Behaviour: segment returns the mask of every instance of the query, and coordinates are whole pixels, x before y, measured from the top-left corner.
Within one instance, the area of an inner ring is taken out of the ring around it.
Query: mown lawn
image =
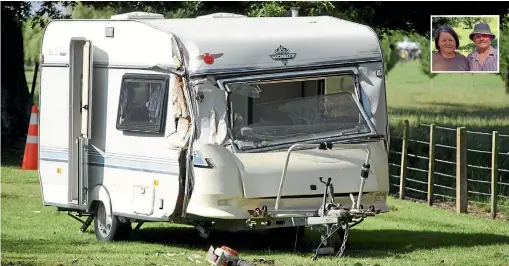
[[[80,224],[64,213],[57,213],[53,207],[42,207],[39,182],[35,171],[22,171],[12,167],[2,167],[2,216],[1,221],[2,265],[206,265],[204,255],[210,243],[197,237],[196,230],[187,227],[178,228],[170,224],[158,223],[144,225],[140,231],[133,234],[131,242],[115,243],[104,243],[96,241],[92,226],[86,233],[77,232]],[[257,240],[254,234],[243,235],[242,241],[233,241],[234,235],[228,235],[215,244],[229,244],[239,251],[241,255],[250,261],[259,258],[274,260],[275,265],[287,266],[308,265],[353,265],[357,262],[366,265],[509,265],[509,221],[499,220],[494,221],[470,215],[461,215],[445,210],[407,201],[390,199],[391,212],[366,221],[351,231],[349,240],[350,248],[347,252],[347,257],[338,259],[320,258],[315,262],[311,261],[311,254],[296,254],[289,251],[280,252],[274,251],[270,252],[264,247],[249,243]],[[289,240],[289,250],[293,245],[293,241]]]
[[[504,93],[504,84],[500,76],[493,74],[439,74],[432,79],[421,73],[418,60],[397,64],[394,69],[389,72],[387,82],[387,94],[389,110],[389,119],[394,127],[399,122],[408,118],[411,122],[434,123],[445,126],[465,126],[485,131],[496,129],[502,130],[501,132],[509,133],[509,94]]]

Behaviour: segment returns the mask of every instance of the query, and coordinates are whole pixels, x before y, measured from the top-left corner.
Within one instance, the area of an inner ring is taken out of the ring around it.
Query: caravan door
[[[81,38],[71,39],[70,60],[70,79],[69,102],[69,149],[68,172],[69,184],[68,199],[70,204],[76,205],[80,208],[86,208],[87,204],[88,190],[88,146],[91,136],[91,120],[92,110],[91,105],[92,101],[93,47],[91,41]]]

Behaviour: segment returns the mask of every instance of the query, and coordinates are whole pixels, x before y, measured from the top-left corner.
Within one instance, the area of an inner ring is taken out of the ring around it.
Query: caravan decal
[[[209,65],[214,63],[214,59],[216,59],[224,55],[222,54],[224,53],[214,53],[216,54],[205,53],[204,55],[200,55],[196,57],[200,60],[203,60],[206,64],[210,64]]]
[[[296,57],[296,53],[292,53],[289,51],[291,50],[280,45],[274,52],[275,53],[270,55],[270,56],[273,60],[280,61],[286,66],[288,62],[288,60],[291,60],[295,58]]]

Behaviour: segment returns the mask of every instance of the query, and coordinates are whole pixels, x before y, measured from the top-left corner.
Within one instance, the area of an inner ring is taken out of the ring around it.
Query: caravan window
[[[231,92],[229,97],[232,107],[232,134],[238,147],[242,150],[246,150],[280,144],[334,136],[369,134],[371,130],[363,117],[355,99],[359,99],[356,87],[356,81],[354,75],[338,75],[325,77],[279,80],[269,80],[246,84],[239,83],[227,85]]]
[[[127,74],[123,76],[120,95],[116,126],[118,130],[157,133],[162,133],[164,126],[164,120],[166,108],[169,82],[167,76],[155,75]]]
[[[268,117],[264,117],[264,114],[267,109],[268,104],[292,99],[316,97],[322,95],[328,95],[336,93],[345,92],[352,94],[353,97],[357,97],[355,85],[355,78],[351,75],[339,75],[335,76],[330,76],[319,79],[271,82],[256,85],[262,90],[258,97],[252,97],[235,92],[230,95],[230,101],[232,102],[234,113],[234,119],[241,119],[243,123],[250,124],[256,123],[264,120],[270,118],[271,115],[269,111]],[[238,88],[231,88],[237,92]]]

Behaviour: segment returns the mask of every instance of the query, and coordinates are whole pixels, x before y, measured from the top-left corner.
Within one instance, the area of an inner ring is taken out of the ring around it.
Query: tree
[[[500,58],[500,74],[505,83],[505,91],[508,95],[509,93],[509,45],[507,45],[509,42],[509,23],[508,23],[501,25],[500,37],[499,41],[501,45],[499,46],[500,52],[499,54]]]
[[[423,38],[420,40],[421,48],[422,53],[421,51],[419,58],[421,66],[420,68],[421,72],[428,76],[431,80],[430,85],[432,88],[433,84],[433,79],[437,74],[431,72],[431,65],[430,60],[431,62],[431,56],[429,52],[430,50],[430,44],[429,39]]]
[[[471,29],[473,28],[475,24],[480,23],[488,23],[489,20],[487,18],[479,17],[464,17],[466,18],[461,18],[462,23],[465,25],[465,28]]]
[[[71,18],[76,19],[107,19],[114,15],[118,13],[114,8],[108,7],[107,7],[100,9],[85,5],[83,3],[79,3],[72,9]]]
[[[27,87],[24,66],[25,53],[24,48],[24,41],[22,28],[22,24],[30,19],[32,2],[18,2],[1,2],[2,14],[2,38],[10,41],[3,43],[2,48],[1,71],[2,79],[1,83],[2,95],[2,105],[1,109],[2,121],[2,141],[3,151],[10,148],[10,145],[20,137],[25,136],[27,132],[32,100],[31,95]],[[43,27],[48,18],[58,18],[63,17],[60,11],[56,8],[52,2],[43,2],[40,9],[32,16],[31,22],[33,26],[39,25]],[[28,60],[34,60],[33,56],[28,56]],[[62,2],[66,6],[70,3]]]

